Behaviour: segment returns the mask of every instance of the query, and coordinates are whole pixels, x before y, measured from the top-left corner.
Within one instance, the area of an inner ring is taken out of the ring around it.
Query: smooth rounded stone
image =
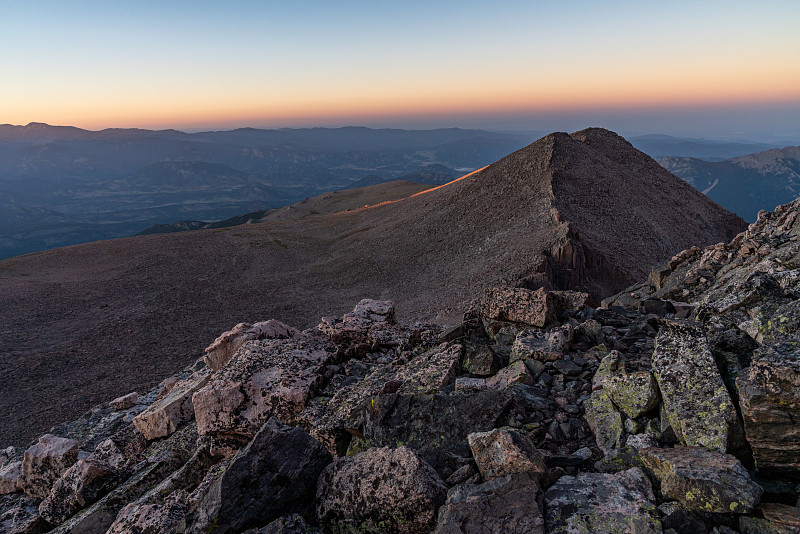
[[[195,373],[183,380],[178,381],[163,398],[155,402],[133,419],[133,423],[142,435],[149,441],[171,435],[182,425],[194,417],[194,408],[192,400],[194,393],[202,389],[210,379],[210,370],[206,369]]]
[[[279,518],[269,524],[259,529],[249,529],[242,534],[323,534],[318,528],[308,525],[305,520],[301,515],[295,513],[284,517]]]
[[[646,475],[638,467],[615,474],[593,473],[581,473],[576,476],[563,476],[544,493],[546,532],[549,534],[566,534],[575,532],[600,533],[661,534],[662,530],[659,521],[652,487]]]
[[[44,519],[39,516],[37,506],[38,500],[21,493],[0,496],[0,531],[4,534],[42,534],[50,530],[50,526]]]
[[[514,384],[534,385],[536,382],[523,361],[517,361],[498,371],[496,375],[486,379],[486,384],[489,389],[496,389],[500,390],[505,389]]]
[[[472,392],[486,390],[488,386],[485,378],[457,377],[455,381],[455,391],[466,392]]]
[[[464,484],[451,488],[448,492],[446,502],[439,510],[435,534],[486,534],[493,533],[516,534],[544,534],[544,519],[537,500],[540,490],[537,476],[531,473],[518,473],[492,479],[481,484]]]
[[[72,465],[78,460],[78,444],[75,440],[59,437],[49,434],[45,434],[39,438],[38,443],[28,448],[25,452],[21,467],[21,487],[27,495],[41,499],[46,498],[57,479]]]
[[[110,401],[109,400],[109,405],[116,411],[123,411],[131,408],[136,405],[138,400],[139,396],[137,392],[134,392],[118,397]]]
[[[300,332],[294,328],[274,319],[253,324],[247,323],[239,323],[216,338],[205,350],[204,361],[212,370],[217,371],[223,367],[232,357],[235,352],[247,341],[262,339],[280,339],[295,338],[299,336]]]
[[[197,505],[197,519],[193,527],[195,532],[214,525],[214,533],[238,532],[245,529],[258,527],[276,519],[290,510],[311,513],[317,480],[325,467],[332,461],[331,455],[320,442],[314,439],[304,430],[285,425],[275,418],[271,418],[249,443],[237,452],[228,465],[202,492]]]
[[[699,327],[667,320],[658,335],[652,358],[653,373],[656,378],[663,400],[664,410],[670,425],[683,445],[700,446],[723,453],[740,447],[743,435],[733,403],[722,379],[703,332]]]
[[[759,500],[763,491],[761,487],[753,481],[743,466],[734,456],[698,447],[685,447],[680,446],[670,449],[650,448],[639,451],[640,458],[645,466],[661,483],[661,490],[663,494],[677,500],[689,510],[714,513],[750,513]]]
[[[39,507],[39,512],[49,523],[56,525],[61,523],[78,510],[93,503],[116,486],[120,478],[117,472],[109,466],[93,458],[80,459],[67,470],[55,483],[49,494],[42,502]]]
[[[484,480],[520,472],[532,472],[544,476],[549,472],[541,454],[536,448],[527,433],[515,429],[503,428],[489,431],[469,434],[467,438],[469,445],[478,468]]]
[[[371,449],[355,456],[339,458],[325,469],[319,479],[317,489],[317,519],[330,530],[338,532],[364,532],[383,531],[407,534],[428,534],[436,525],[436,512],[446,499],[447,489],[433,468],[408,447],[392,448],[385,447]]]
[[[522,323],[541,328],[556,319],[556,297],[542,287],[535,291],[522,288],[502,287],[485,289],[483,294],[478,303],[478,312],[484,317],[496,320]]]
[[[595,436],[598,447],[605,453],[620,447],[625,434],[623,428],[623,417],[611,400],[607,392],[602,389],[593,391],[588,399],[584,402],[585,418]]]
[[[750,365],[736,380],[741,410],[747,439],[752,448],[753,454],[759,468],[779,472],[792,471],[800,474],[800,419],[800,341],[786,340],[780,343],[763,346],[755,351]]]
[[[3,495],[20,491],[20,479],[22,462],[20,461],[6,463],[0,470],[0,495]]]

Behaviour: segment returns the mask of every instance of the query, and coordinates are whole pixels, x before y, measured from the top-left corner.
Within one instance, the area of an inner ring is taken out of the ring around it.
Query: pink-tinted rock
[[[522,288],[499,287],[486,289],[478,304],[479,314],[490,319],[522,323],[541,328],[556,318],[556,297],[542,288],[535,291]]]
[[[210,377],[210,373],[207,369],[195,373],[189,377],[175,384],[171,389],[168,394],[148,407],[145,411],[135,417],[132,421],[136,427],[147,440],[151,440],[167,436],[175,432],[181,424],[191,420],[194,414],[192,402],[192,395],[206,384]]]
[[[527,434],[514,429],[495,429],[488,432],[481,432],[469,434],[467,438],[472,453],[482,477],[485,480],[521,472],[531,472],[541,475],[546,475],[548,470],[541,454],[536,448]]]
[[[119,411],[126,410],[134,406],[138,400],[138,392],[133,392],[126,395],[116,398],[109,402],[109,404],[114,410]]]
[[[395,325],[395,311],[393,302],[368,299],[362,299],[351,312],[345,313],[341,320],[325,316],[318,326],[319,331],[330,337],[334,343],[341,345],[348,345],[356,343],[364,343],[368,341],[370,329],[376,326]]]
[[[11,462],[0,468],[0,495],[12,493],[20,490],[20,478],[22,461],[18,461],[16,462]]]
[[[251,340],[272,339],[285,339],[298,337],[300,332],[296,329],[274,319],[253,324],[247,323],[239,323],[230,330],[225,332],[215,339],[213,343],[205,349],[204,362],[215,371],[222,368],[232,357],[235,352],[246,342]]]
[[[56,525],[61,523],[78,510],[94,502],[113,488],[118,480],[117,473],[108,466],[91,457],[79,460],[66,471],[55,483],[49,495],[42,502],[39,507],[40,515],[50,523]]]
[[[523,361],[517,361],[500,370],[495,376],[486,379],[486,386],[490,389],[504,389],[514,384],[534,385],[535,381]]]
[[[309,399],[322,384],[324,367],[336,358],[336,348],[327,337],[317,333],[308,333],[297,339],[251,341],[241,348],[224,368],[213,375],[210,381],[192,397],[199,434],[205,435],[241,437],[246,440],[251,439],[270,417],[274,416],[287,423],[292,422],[297,414],[301,412]]]
[[[25,451],[21,469],[21,487],[30,496],[43,499],[47,496],[56,480],[72,465],[76,462],[78,455],[78,443],[73,440],[46,434],[39,438],[38,444],[32,446]]]
[[[185,532],[187,527],[185,519],[186,510],[183,504],[170,502],[172,503],[151,503],[145,504],[133,503],[129,504],[122,509],[112,525],[107,531],[107,534],[176,534]]]

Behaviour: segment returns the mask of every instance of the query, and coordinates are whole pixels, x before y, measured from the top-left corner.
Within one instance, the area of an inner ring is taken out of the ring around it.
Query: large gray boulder
[[[639,451],[640,458],[645,466],[661,483],[661,490],[664,495],[679,501],[689,510],[716,513],[749,513],[758,502],[763,491],[761,487],[753,481],[742,465],[735,457],[700,447],[679,447],[671,449],[650,448]]]
[[[576,476],[563,476],[551,487],[547,490],[544,497],[545,507],[546,533],[551,534],[591,533],[661,534],[662,530],[659,521],[652,487],[645,473],[636,467],[616,474],[588,473],[581,473]]]
[[[544,520],[538,500],[540,494],[539,477],[533,473],[519,473],[496,478],[481,484],[464,484],[455,486],[448,491],[446,503],[440,508],[435,534],[544,534]]]
[[[386,447],[371,449],[355,456],[339,458],[324,471],[320,477],[317,490],[317,519],[329,530],[335,532],[395,532],[405,534],[426,534],[432,531],[436,523],[436,511],[446,498],[447,488],[432,467],[408,447],[393,448]]]
[[[192,530],[200,533],[213,526],[213,531],[222,534],[263,526],[285,514],[287,510],[310,513],[313,509],[314,497],[320,472],[332,461],[332,457],[321,443],[314,439],[304,430],[288,426],[272,417],[247,445],[239,450],[219,476],[210,483],[199,500],[197,507],[197,520]]]
[[[719,372],[703,331],[698,327],[671,321],[667,321],[658,334],[652,358],[653,373],[658,383],[668,421],[681,443],[690,446],[702,446],[722,453],[739,448],[742,437],[742,430],[738,420],[736,410]]]

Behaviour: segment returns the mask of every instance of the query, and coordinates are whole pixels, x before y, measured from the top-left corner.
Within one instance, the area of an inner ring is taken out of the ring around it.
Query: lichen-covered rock
[[[716,513],[749,513],[758,502],[763,491],[761,487],[753,481],[742,465],[735,457],[700,447],[679,447],[671,449],[650,448],[639,451],[640,457],[645,466],[661,483],[661,490],[663,494],[677,500],[689,510]]]
[[[39,438],[38,443],[28,448],[25,452],[21,467],[20,485],[24,492],[29,496],[42,499],[47,497],[54,483],[68,468],[76,462],[78,455],[78,443],[73,440],[59,437],[49,434],[45,434]]]
[[[620,447],[624,436],[623,419],[621,414],[613,403],[605,390],[594,390],[584,404],[585,418],[595,436],[598,447],[605,453]]]
[[[755,352],[750,366],[737,379],[739,398],[747,439],[751,446],[758,468],[782,472],[788,470],[800,473],[800,349],[800,342],[786,341],[765,346]]]
[[[116,411],[121,411],[129,409],[136,405],[138,400],[139,396],[137,392],[132,392],[122,396],[109,401],[109,405]]]
[[[660,389],[666,414],[670,425],[683,445],[701,446],[724,453],[739,447],[742,433],[734,405],[721,377],[703,332],[699,327],[668,321],[659,332],[652,358],[653,371]]]
[[[555,296],[543,288],[533,291],[522,288],[499,287],[486,289],[478,304],[478,310],[481,315],[490,319],[522,323],[541,328],[556,319],[557,307],[557,301]]]
[[[417,356],[403,366],[379,365],[362,380],[355,380],[338,388],[332,396],[326,396],[327,390],[311,401],[307,407],[297,418],[312,436],[324,443],[330,452],[337,457],[343,454],[351,435],[358,435],[358,429],[363,423],[363,406],[372,396],[384,393],[395,392],[420,395],[436,393],[452,383],[458,369],[462,351],[461,344],[445,343]]]
[[[514,384],[534,385],[535,381],[527,367],[523,361],[516,361],[500,370],[496,375],[486,379],[486,386],[490,389],[496,389],[500,390],[505,389]]]
[[[385,447],[372,449],[352,457],[342,457],[326,468],[319,479],[317,491],[317,518],[328,530],[335,532],[396,532],[404,534],[426,534],[432,531],[436,523],[436,511],[445,500],[447,489],[433,468],[408,447],[392,448]]]
[[[474,458],[481,475],[485,480],[521,472],[531,472],[546,477],[548,470],[541,453],[537,450],[527,433],[508,428],[490,430],[489,432],[470,433],[467,438]]]
[[[0,468],[0,495],[3,495],[16,492],[20,490],[21,461],[7,463]]]
[[[369,299],[362,299],[351,312],[345,313],[341,320],[329,317],[324,317],[318,326],[318,330],[329,337],[336,344],[345,346],[368,342],[370,329],[374,327],[380,327],[395,324],[395,310],[393,301],[384,301]]]
[[[551,334],[542,330],[536,330],[528,329],[520,332],[516,337],[511,348],[510,359],[511,362],[528,359],[528,358],[540,361],[552,361],[557,360],[562,357],[562,349],[560,346],[561,336]]]
[[[540,492],[537,475],[530,473],[519,473],[492,479],[481,484],[464,484],[453,487],[448,491],[446,503],[439,509],[437,526],[434,534],[487,534],[492,533],[515,534],[544,534],[544,519],[537,499]]]
[[[271,416],[275,416],[286,422],[292,422],[297,414],[301,412],[312,395],[317,391],[323,380],[323,369],[336,357],[336,348],[327,337],[317,333],[305,333],[299,339],[250,341],[243,346],[223,369],[213,375],[209,382],[193,395],[192,401],[200,435],[207,435],[239,437],[244,441],[251,439]]]
[[[638,467],[615,474],[589,473],[581,473],[576,476],[563,476],[544,494],[546,530],[547,534],[595,533],[661,534],[662,530],[658,518],[652,487],[646,475]]]
[[[0,496],[0,531],[4,534],[41,534],[49,530],[49,526],[45,520],[39,516],[37,506],[38,500],[21,493],[15,493],[17,494]]]
[[[67,470],[55,483],[49,494],[42,502],[39,507],[40,515],[52,524],[57,526],[78,510],[94,502],[116,486],[120,478],[118,473],[107,465],[93,458],[80,459]]]
[[[318,478],[323,470],[333,460],[323,445],[302,429],[290,427],[272,417],[250,442],[233,456],[226,469],[205,488],[197,506],[198,519],[193,527],[195,532],[204,532],[213,527],[214,533],[239,532],[248,528],[258,527],[278,518],[289,510],[300,512],[311,512]]]
[[[279,518],[269,524],[259,529],[246,530],[243,534],[323,534],[320,530],[315,527],[308,525],[303,517],[298,514],[293,514]]]
[[[458,393],[427,395],[386,394],[373,397],[365,406],[363,436],[369,446],[411,447],[441,474],[447,468],[454,468],[451,462],[454,457],[470,457],[470,451],[467,439],[469,433],[487,431],[497,427],[512,405],[512,396],[505,392],[488,390],[468,394]]]
[[[602,359],[592,383],[600,385],[607,393],[616,406],[630,418],[634,419],[658,407],[661,399],[657,384],[652,374],[647,371],[634,372],[629,374],[626,370],[625,361],[617,350],[612,352]]]
[[[210,372],[207,368],[193,374],[187,378],[176,383],[166,396],[155,402],[133,419],[133,423],[139,431],[148,441],[168,436],[175,432],[182,424],[192,419],[194,415],[194,409],[192,401],[193,394],[201,389],[210,380]]]
[[[301,333],[296,329],[274,319],[253,324],[247,323],[239,323],[230,330],[223,333],[218,337],[205,350],[204,361],[212,370],[217,371],[223,367],[232,357],[237,350],[247,341],[265,339],[279,339],[296,338]]]

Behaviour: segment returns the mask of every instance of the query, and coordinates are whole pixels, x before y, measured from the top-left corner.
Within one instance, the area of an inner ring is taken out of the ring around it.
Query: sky
[[[407,128],[472,127],[500,130],[574,130],[595,124],[628,133],[649,133],[726,138],[800,137],[800,0],[722,1],[679,1],[486,0],[366,1],[357,0],[215,1],[73,1],[0,0],[0,123],[46,122],[95,129],[110,127],[175,128],[184,130],[358,125]]]

